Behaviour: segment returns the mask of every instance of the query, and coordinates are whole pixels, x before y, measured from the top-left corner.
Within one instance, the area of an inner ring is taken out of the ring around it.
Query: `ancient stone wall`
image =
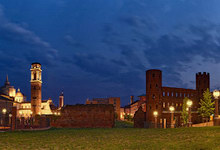
[[[61,112],[61,116],[54,121],[51,121],[51,126],[53,127],[66,128],[110,128],[114,127],[115,120],[114,117],[114,109],[113,105],[103,104],[87,104],[85,105],[68,105],[62,108]]]

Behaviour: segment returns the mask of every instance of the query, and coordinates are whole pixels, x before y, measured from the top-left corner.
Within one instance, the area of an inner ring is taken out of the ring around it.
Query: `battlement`
[[[197,74],[196,72],[196,76],[209,76],[209,73],[205,72],[201,73],[202,72],[198,72]]]

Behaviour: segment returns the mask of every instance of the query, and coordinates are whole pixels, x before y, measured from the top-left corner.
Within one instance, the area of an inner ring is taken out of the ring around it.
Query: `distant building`
[[[0,88],[0,114],[1,116],[1,112],[4,107],[7,111],[7,115],[11,114],[12,106],[18,107],[17,108],[17,117],[22,117],[26,118],[31,117],[37,115],[47,115],[58,114],[60,110],[63,105],[64,99],[63,92],[60,97],[62,104],[61,103],[59,108],[55,106],[50,98],[47,100],[42,100],[42,94],[41,89],[42,85],[41,64],[39,63],[33,63],[31,66],[31,94],[31,101],[26,101],[26,96],[22,93],[20,89],[16,90],[13,85],[11,86],[7,76],[6,78],[5,85]]]
[[[86,102],[86,104],[112,104],[114,107],[115,112],[117,115],[117,119],[120,119],[120,97],[110,97],[108,98],[95,98],[92,100],[87,99]]]
[[[144,112],[145,110],[146,112],[146,96],[144,95],[138,96],[139,98],[139,100],[134,101],[134,96],[131,96],[130,98],[130,102],[129,104],[124,106],[125,107],[121,107],[120,116],[123,121],[125,119],[123,118],[127,115],[129,115],[133,118],[135,113],[141,105]]]

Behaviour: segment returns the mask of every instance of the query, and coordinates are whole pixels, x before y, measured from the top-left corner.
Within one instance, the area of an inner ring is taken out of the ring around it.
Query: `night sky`
[[[9,81],[17,88],[21,88],[21,92],[27,95],[27,99],[30,100],[30,66],[32,62],[38,62],[42,64],[43,74],[43,86],[42,93],[43,99],[52,98],[57,105],[60,91],[64,90],[65,100],[65,104],[85,103],[86,98],[114,96],[121,97],[121,105],[128,104],[130,95],[138,96],[145,93],[145,71],[149,69],[161,69],[163,72],[163,86],[190,88],[195,88],[195,72],[210,72],[211,78],[211,90],[220,87],[220,1],[218,0],[16,0],[0,0],[0,82],[3,86],[7,73],[9,76]]]

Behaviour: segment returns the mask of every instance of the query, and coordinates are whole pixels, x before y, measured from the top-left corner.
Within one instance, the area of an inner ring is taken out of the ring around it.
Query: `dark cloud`
[[[18,24],[9,21],[5,16],[3,11],[3,7],[1,5],[0,10],[0,41],[7,44],[12,45],[12,47],[8,46],[7,49],[4,45],[0,46],[0,49],[6,49],[6,52],[7,51],[11,51],[11,53],[7,55],[12,57],[14,55],[14,60],[19,57],[25,59],[30,62],[31,61],[40,61],[46,65],[51,65],[53,60],[57,57],[57,55],[58,51],[52,47],[49,43],[43,40],[33,32],[25,28]],[[24,49],[19,52],[18,47],[13,47],[13,44],[14,45],[20,45],[19,48],[23,48]]]
[[[122,60],[117,60],[113,59],[110,61],[116,64],[116,65],[123,66],[124,67],[128,65]]]
[[[78,42],[75,40],[74,39],[72,36],[68,35],[67,34],[64,38],[64,39],[67,43],[68,44],[75,47],[80,48],[80,47],[84,47],[84,45],[82,43]]]
[[[154,19],[150,19],[152,18],[146,16],[144,17],[137,16],[133,15],[126,15],[128,16],[123,16],[119,18],[119,22],[120,21],[126,25],[136,28],[147,28],[147,29],[152,31],[153,30],[157,29],[157,26],[153,20]]]

